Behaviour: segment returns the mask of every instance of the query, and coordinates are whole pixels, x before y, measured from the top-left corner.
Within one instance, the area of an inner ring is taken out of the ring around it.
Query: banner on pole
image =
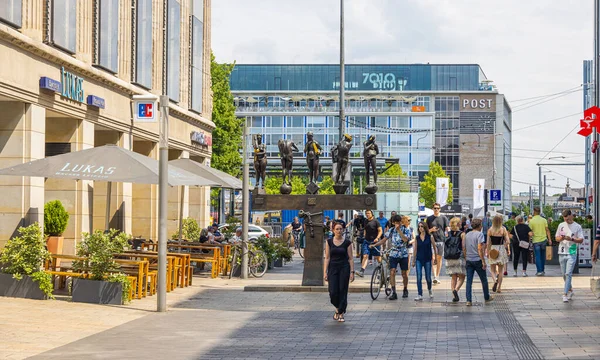
[[[473,179],[473,210],[477,209],[482,208],[485,206],[485,194],[484,196],[485,188],[485,179]]]
[[[437,179],[436,177],[436,202],[440,204],[441,206],[445,206],[447,203],[448,196],[449,192],[449,179],[447,178],[442,178],[438,177]]]

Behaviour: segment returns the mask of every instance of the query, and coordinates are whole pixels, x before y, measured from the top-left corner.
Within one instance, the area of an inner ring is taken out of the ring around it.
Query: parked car
[[[269,238],[270,236],[269,232],[257,225],[249,224],[248,227],[248,240],[256,240],[263,235]],[[234,225],[234,228],[229,229],[232,225],[229,224],[219,225],[219,231],[224,234],[225,233],[235,233],[235,228],[243,226],[240,224]]]

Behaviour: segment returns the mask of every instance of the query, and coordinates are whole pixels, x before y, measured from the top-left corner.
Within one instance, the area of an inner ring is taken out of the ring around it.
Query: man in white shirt
[[[563,215],[564,221],[558,227],[555,236],[556,241],[559,242],[559,247],[558,252],[561,269],[565,283],[563,297],[563,302],[568,303],[574,294],[571,284],[572,280],[572,275],[577,259],[577,254],[578,244],[582,243],[584,239],[582,227],[573,220],[573,215],[571,210],[563,210]]]

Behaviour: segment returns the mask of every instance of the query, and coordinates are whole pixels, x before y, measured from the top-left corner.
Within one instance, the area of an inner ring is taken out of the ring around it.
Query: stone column
[[[157,185],[149,184],[132,184],[132,228],[131,233],[135,236],[140,236],[145,239],[150,239],[157,240],[157,210],[158,198]],[[149,141],[134,141],[133,146],[133,151],[157,160],[158,152],[157,144]]]
[[[0,114],[0,168],[6,167],[44,158],[44,151],[45,119],[46,113],[45,109],[36,105],[19,102],[0,102],[2,110]],[[0,176],[0,223],[0,248],[4,247],[7,240],[16,234],[16,230],[21,226],[27,226],[38,221],[43,228],[44,186],[44,179],[37,177],[26,177]]]
[[[120,218],[121,230],[128,234],[132,234],[132,204],[133,192],[132,183],[119,183],[119,191],[117,200],[120,205],[119,214]],[[128,150],[132,150],[131,137],[127,134],[122,134],[120,141],[120,146]]]

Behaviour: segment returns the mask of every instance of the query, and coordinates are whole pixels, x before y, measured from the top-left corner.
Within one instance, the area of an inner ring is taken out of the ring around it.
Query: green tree
[[[333,188],[334,182],[331,176],[323,176],[321,183],[319,184],[320,190],[319,189],[319,194],[335,194],[335,192]]]
[[[406,172],[404,171],[403,170],[399,164],[394,164],[388,169],[384,172],[380,174],[380,176],[391,177],[398,177],[403,178],[408,176]]]
[[[242,158],[239,153],[242,143],[243,120],[235,117],[235,107],[229,81],[230,75],[235,65],[226,63],[220,64],[216,62],[214,54],[211,53],[211,70],[213,102],[212,120],[216,126],[212,133],[213,142],[212,151],[211,166],[234,176],[239,176],[241,172]]]
[[[444,178],[448,177],[444,170],[438,162],[431,162],[430,164],[428,173],[424,177],[424,181],[420,182],[420,187],[419,194],[420,198],[425,199],[425,207],[431,208],[436,201],[436,179],[439,177]],[[451,203],[453,199],[452,189],[454,185],[449,181],[449,189],[447,203]]]
[[[280,194],[279,189],[283,182],[282,178],[278,176],[271,176],[266,178],[265,185],[265,189],[267,194]],[[306,186],[305,181],[300,177],[296,176],[292,178],[292,194],[296,195],[301,194],[306,194]]]

